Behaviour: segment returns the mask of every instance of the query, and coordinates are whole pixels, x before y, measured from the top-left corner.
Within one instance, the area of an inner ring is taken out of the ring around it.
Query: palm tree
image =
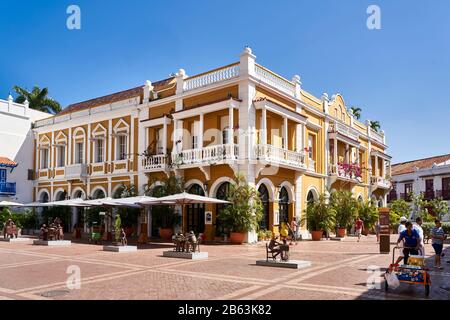
[[[350,109],[354,116],[359,120],[361,117],[361,113],[362,109],[358,107],[351,107]]]
[[[15,100],[16,103],[23,103],[27,100],[29,103],[29,107],[38,111],[47,112],[55,114],[61,111],[61,107],[59,103],[48,96],[48,88],[41,89],[37,86],[34,86],[31,92],[18,86],[14,86],[14,89],[19,95]]]
[[[371,121],[370,126],[374,131],[378,132],[380,128],[380,122],[378,121]]]

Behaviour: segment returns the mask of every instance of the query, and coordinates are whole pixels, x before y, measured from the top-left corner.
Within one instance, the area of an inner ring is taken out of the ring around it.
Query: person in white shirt
[[[400,223],[398,229],[398,234],[400,235],[402,231],[406,230],[406,226],[405,225],[407,221],[407,218],[403,216],[400,219]],[[398,264],[404,257],[403,252],[403,250],[399,250],[399,255],[398,259],[396,263]]]
[[[423,221],[421,217],[417,217],[416,220],[416,224],[414,224],[413,228],[416,229],[420,236],[420,250],[422,255],[425,256],[424,236],[423,228],[421,226],[423,223]]]
[[[400,219],[400,223],[398,227],[398,233],[399,235],[402,231],[406,230],[406,226],[405,225],[407,221],[407,218],[403,216]]]

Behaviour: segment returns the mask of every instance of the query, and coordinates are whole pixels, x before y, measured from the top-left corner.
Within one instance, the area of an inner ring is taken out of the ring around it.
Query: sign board
[[[390,253],[390,228],[389,209],[387,208],[380,208],[379,211],[380,234],[380,253]]]
[[[212,223],[212,212],[210,211],[205,211],[205,225],[211,225]]]
[[[274,210],[274,215],[273,219],[274,223],[272,224],[276,225],[279,225],[279,210]]]
[[[99,212],[100,217],[101,216],[105,216],[106,214],[106,212]]]

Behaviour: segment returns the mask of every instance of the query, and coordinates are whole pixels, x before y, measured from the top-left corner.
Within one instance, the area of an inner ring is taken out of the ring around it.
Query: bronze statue
[[[42,225],[40,231],[39,239],[46,241],[64,240],[64,236],[63,227],[61,219],[57,218],[55,218],[54,222],[49,224],[48,226],[45,224]]]
[[[180,232],[178,232],[174,237],[173,242],[174,240],[174,250],[177,252],[184,252],[186,240],[185,236]]]
[[[48,240],[48,229],[46,224],[43,224],[41,227],[39,237],[39,239],[46,241]]]
[[[267,246],[267,243],[266,245],[267,261],[269,257],[269,253],[270,253],[273,260],[274,261],[276,261],[277,256],[280,255],[280,260],[283,261],[288,261],[289,259],[289,246],[285,238],[282,243],[281,243],[277,241],[278,237],[278,236],[274,235]]]
[[[4,231],[4,238],[17,238],[18,236],[18,231],[17,227],[11,218],[5,223],[3,233]]]
[[[193,231],[190,231],[189,234],[186,235],[187,240],[185,243],[185,251],[188,252],[195,252],[197,248],[197,239]]]

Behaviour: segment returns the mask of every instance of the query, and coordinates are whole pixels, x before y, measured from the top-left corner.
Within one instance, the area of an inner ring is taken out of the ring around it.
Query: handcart
[[[100,242],[101,244],[102,238],[101,227],[96,225],[97,223],[98,222],[93,222],[92,230],[91,235],[89,239],[89,243],[93,243],[97,244]]]
[[[431,281],[429,271],[425,264],[425,260],[424,256],[409,255],[408,260],[408,265],[403,265],[395,264],[395,253],[396,249],[402,250],[405,248],[396,246],[393,250],[392,262],[387,271],[386,269],[385,280],[388,273],[396,275],[400,283],[404,283],[418,285],[423,285],[425,288],[425,295],[429,296]],[[389,286],[387,280],[385,282],[385,290],[387,293]]]

